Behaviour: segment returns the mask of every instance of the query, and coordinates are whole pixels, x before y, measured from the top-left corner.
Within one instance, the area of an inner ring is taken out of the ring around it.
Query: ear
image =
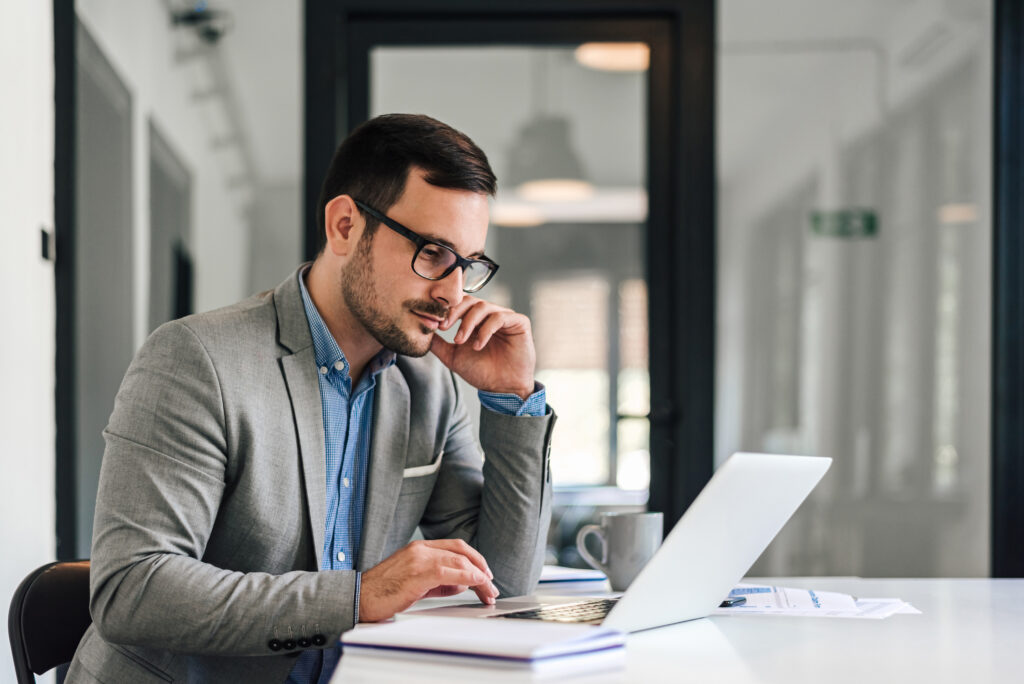
[[[346,256],[350,254],[358,239],[365,224],[357,207],[351,197],[347,195],[338,195],[325,205],[325,223],[327,250],[338,256]]]

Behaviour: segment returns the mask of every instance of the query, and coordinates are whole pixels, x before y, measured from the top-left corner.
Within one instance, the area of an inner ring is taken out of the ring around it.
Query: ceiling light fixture
[[[973,223],[977,221],[978,217],[978,208],[976,204],[968,203],[951,203],[940,206],[937,213],[939,222],[944,225],[963,224]]]
[[[585,43],[576,48],[574,55],[577,62],[583,66],[596,70],[616,72],[635,72],[644,71],[649,68],[650,56],[650,48],[646,43],[634,42],[623,42],[621,43]]]
[[[521,199],[531,202],[551,203],[558,202],[577,202],[589,199],[594,196],[595,190],[592,184],[581,179],[565,178],[547,178],[524,182],[517,187],[517,194]]]
[[[505,202],[496,202],[491,213],[491,222],[495,225],[504,227],[521,228],[536,227],[545,223],[545,217],[542,211],[536,207],[528,205]]]

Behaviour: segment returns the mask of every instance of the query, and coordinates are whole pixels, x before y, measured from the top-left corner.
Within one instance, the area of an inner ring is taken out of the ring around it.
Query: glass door
[[[618,44],[557,47],[379,47],[371,52],[371,116],[391,112],[427,113],[467,133],[485,150],[499,179],[499,194],[493,203],[487,250],[505,266],[480,295],[531,317],[538,351],[538,379],[547,386],[549,401],[560,415],[551,455],[557,485],[602,485],[646,489],[649,476],[646,416],[649,411],[649,384],[647,372],[646,293],[643,252],[647,205],[645,177],[646,44],[634,44],[632,63],[621,62],[618,70],[593,65],[595,51],[602,46],[616,56],[624,52]]]
[[[712,4],[705,1],[612,10],[579,0],[550,9],[499,0],[469,14],[462,2],[442,0],[417,7],[360,0],[306,2],[306,252],[311,255],[319,241],[312,215],[322,175],[337,144],[357,125],[379,111],[428,113],[465,131],[490,155],[500,183],[487,245],[506,263],[489,295],[531,315],[536,331],[541,376],[562,419],[556,431],[558,497],[592,513],[595,505],[645,506],[663,513],[670,529],[711,474],[714,309]],[[557,534],[573,531],[570,521]]]
[[[992,3],[988,0],[928,4],[726,0],[720,4],[718,145],[719,195],[717,460],[736,450],[818,454],[835,459],[830,473],[752,571],[763,575],[984,576],[989,572],[992,255]]]
[[[596,506],[644,506],[650,477],[646,285],[644,251],[647,210],[646,171],[646,97],[649,48],[645,43],[594,43],[557,46],[380,46],[370,51],[370,115],[398,112],[425,113],[464,131],[485,151],[499,179],[499,192],[492,204],[487,252],[504,266],[480,296],[530,316],[538,354],[538,380],[547,387],[548,400],[560,416],[550,455],[556,493],[556,524],[566,528],[566,539],[552,539],[552,554],[562,563],[575,562],[574,526],[590,515]]]
[[[650,76],[652,47],[666,54],[667,26],[648,20],[519,21],[361,19],[360,29],[350,28],[344,86],[348,97],[335,125],[338,140],[365,118],[389,112],[424,113],[464,131],[486,152],[498,178],[499,193],[492,204],[487,250],[504,267],[480,295],[530,316],[538,352],[538,377],[559,417],[550,454],[557,499],[548,561],[576,564],[575,530],[605,508],[642,509],[647,506],[651,467],[651,389],[648,355],[648,286],[650,138]]]

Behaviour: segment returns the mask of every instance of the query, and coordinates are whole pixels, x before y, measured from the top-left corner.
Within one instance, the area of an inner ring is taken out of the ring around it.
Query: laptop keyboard
[[[610,599],[595,599],[576,603],[544,606],[536,608],[489,616],[495,618],[530,619],[568,623],[598,623],[603,620],[617,602],[618,598]]]

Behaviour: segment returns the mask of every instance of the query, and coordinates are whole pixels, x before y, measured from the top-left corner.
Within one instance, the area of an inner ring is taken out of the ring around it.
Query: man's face
[[[340,274],[342,294],[351,313],[382,346],[403,355],[418,357],[428,353],[434,332],[449,310],[463,300],[463,272],[458,268],[440,281],[431,281],[420,277],[411,269],[416,244],[380,223],[371,237],[362,234],[351,258]],[[391,218],[424,237],[448,246],[464,257],[475,257],[483,254],[488,222],[487,195],[467,191],[439,188],[424,181],[421,172],[412,169],[401,198],[389,209],[379,208]]]

